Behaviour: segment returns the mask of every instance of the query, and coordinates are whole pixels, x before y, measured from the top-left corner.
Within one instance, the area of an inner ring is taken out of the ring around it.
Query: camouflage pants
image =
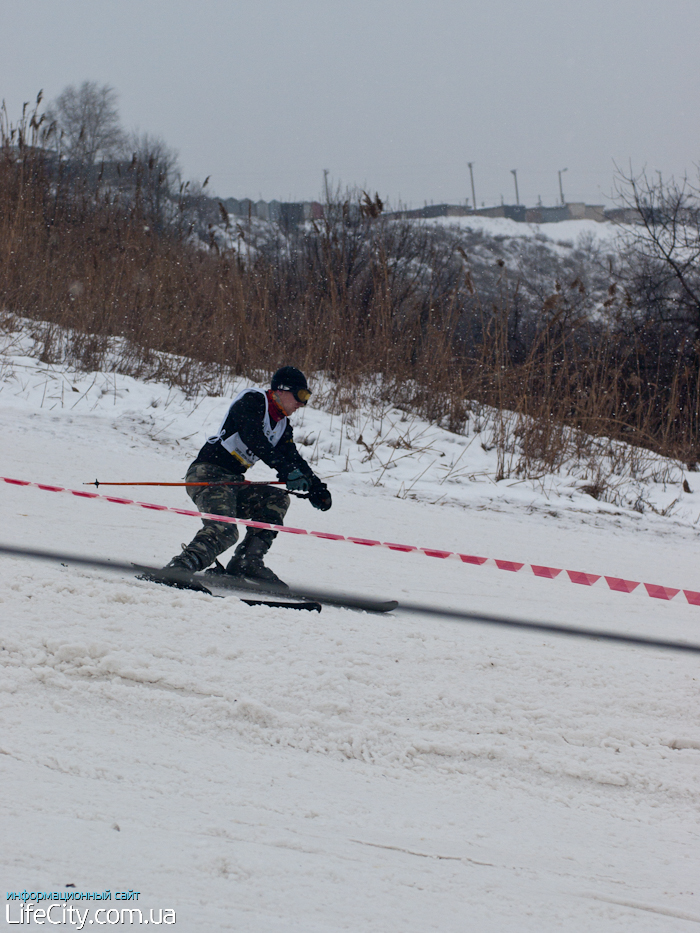
[[[216,514],[282,525],[291,500],[285,490],[273,486],[261,485],[218,486],[187,486],[187,493],[201,512]],[[196,557],[202,570],[210,565],[218,556],[237,542],[239,535],[238,525],[231,523],[220,523],[205,519],[202,528],[183,551]],[[186,482],[233,483],[242,481],[240,474],[233,474],[214,464],[193,463],[187,471]],[[279,532],[249,527],[246,531],[246,541],[253,536],[263,541],[267,550]]]

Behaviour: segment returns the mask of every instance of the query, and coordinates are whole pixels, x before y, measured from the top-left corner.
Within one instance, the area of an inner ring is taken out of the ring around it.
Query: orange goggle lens
[[[300,402],[304,405],[306,405],[311,396],[311,392],[307,389],[301,388],[296,391],[295,396],[299,402]]]

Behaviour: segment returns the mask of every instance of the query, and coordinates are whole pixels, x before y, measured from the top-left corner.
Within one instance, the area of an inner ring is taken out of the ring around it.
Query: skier
[[[269,390],[250,388],[243,391],[233,400],[217,434],[209,438],[187,471],[186,482],[219,484],[230,483],[242,485],[188,486],[188,493],[200,511],[281,525],[291,500],[285,490],[266,485],[243,485],[244,473],[260,459],[273,469],[289,491],[307,493],[312,506],[323,511],[331,509],[332,499],[327,487],[315,474],[297,450],[288,417],[307,403],[311,394],[302,371],[286,365],[274,373]],[[171,559],[166,568],[192,573],[206,569],[222,553],[237,542],[239,534],[236,524],[205,520],[202,528],[180,554]],[[246,583],[260,586],[287,587],[273,571],[264,565],[263,558],[279,532],[249,526],[245,535],[225,569],[225,573],[244,578]]]

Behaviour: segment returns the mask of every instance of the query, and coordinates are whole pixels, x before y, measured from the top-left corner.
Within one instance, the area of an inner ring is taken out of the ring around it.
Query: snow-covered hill
[[[627,229],[622,225],[590,220],[571,220],[554,223],[521,223],[508,218],[474,216],[472,217],[446,217],[429,221],[431,224],[477,232],[489,237],[538,239],[564,249],[571,248],[583,238],[591,239],[601,246],[613,248],[621,230]]]
[[[116,574],[2,558],[0,562],[1,870],[6,892],[112,891],[109,905],[81,901],[77,908],[173,908],[182,931],[509,931],[682,931],[699,922],[700,748],[699,673],[697,657],[462,625],[398,612],[386,618],[326,607],[320,615],[249,607],[237,601],[162,588]],[[693,474],[659,463],[633,482],[646,507],[632,508],[632,487],[607,504],[584,494],[575,469],[535,481],[496,480],[496,458],[482,424],[457,437],[392,408],[336,417],[311,407],[295,418],[301,447],[333,491],[334,507],[326,514],[295,502],[287,519],[297,526],[700,590],[696,523],[700,500]],[[187,398],[179,391],[110,374],[80,374],[38,363],[20,343],[4,356],[0,394],[1,475],[78,488],[84,481],[176,480],[226,408],[227,398]],[[629,595],[523,573],[285,534],[275,544],[268,563],[288,581],[510,615],[700,642],[700,609],[682,599],[652,600],[641,586]],[[198,527],[195,519],[0,484],[1,542],[163,564]],[[126,490],[141,499],[179,507],[190,503],[181,489]],[[140,890],[139,901],[115,902],[114,891]]]
[[[557,223],[527,224],[508,219],[475,216],[438,218],[429,220],[387,220],[389,230],[396,225],[405,230],[401,242],[389,247],[390,263],[408,263],[414,272],[420,267],[425,275],[433,274],[456,254],[466,257],[475,288],[484,307],[502,298],[504,293],[503,271],[517,284],[521,306],[539,314],[544,298],[561,285],[574,282],[583,296],[576,300],[590,315],[601,309],[611,282],[610,264],[619,258],[632,228],[624,225],[588,220],[574,220]],[[207,231],[206,239],[213,235],[221,248],[238,253],[243,262],[265,253],[271,258],[302,248],[305,237],[318,237],[317,225],[308,223],[285,233],[278,224],[255,219],[243,222],[231,214],[229,225],[219,225]],[[406,245],[412,238],[422,242],[421,231],[432,245],[427,253],[415,245],[413,250]],[[373,248],[366,230],[358,233],[358,243]]]

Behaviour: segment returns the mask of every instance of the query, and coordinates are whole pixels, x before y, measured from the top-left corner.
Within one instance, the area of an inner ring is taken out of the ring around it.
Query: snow
[[[5,891],[140,891],[139,901],[110,907],[174,908],[182,931],[477,931],[481,933],[681,931],[700,921],[699,861],[700,741],[698,657],[460,624],[408,613],[379,616],[326,607],[321,614],[249,607],[238,601],[157,587],[120,574],[0,558],[1,870]],[[695,475],[667,463],[663,480],[620,478],[657,509],[633,510],[623,489],[617,502],[599,502],[580,492],[574,468],[538,481],[496,481],[496,453],[482,449],[486,428],[458,437],[393,408],[342,416],[311,407],[293,417],[303,450],[332,489],[335,504],[327,514],[295,501],[287,519],[300,527],[587,571],[698,590],[696,547],[700,492],[682,493],[683,477],[695,488]],[[242,383],[222,397],[188,398],[178,390],[109,373],[77,373],[38,362],[20,340],[3,357],[0,386],[1,474],[75,488],[90,480],[177,480]],[[268,562],[284,578],[295,583],[573,625],[700,642],[700,607],[649,598],[641,587],[628,595],[536,576],[297,536],[279,536]],[[163,564],[198,527],[194,519],[0,484],[3,543]],[[190,501],[179,488],[126,489],[127,496],[187,508]]]
[[[518,222],[508,218],[467,216],[438,218],[423,222],[478,232],[490,237],[517,238],[535,238],[555,244],[569,244],[574,247],[582,238],[589,238],[599,246],[605,248],[612,248],[621,232],[628,227],[615,223],[581,219],[539,224]]]

